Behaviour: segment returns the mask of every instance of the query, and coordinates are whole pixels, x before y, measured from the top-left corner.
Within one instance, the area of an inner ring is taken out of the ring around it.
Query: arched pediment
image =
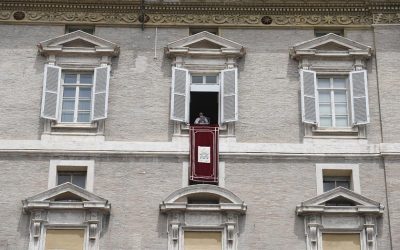
[[[203,56],[235,56],[239,57],[245,54],[244,47],[240,44],[230,40],[206,31],[204,31],[199,33],[192,35],[168,44],[165,50],[166,54],[173,57],[180,55]]]
[[[331,33],[320,37],[319,37],[303,42],[297,44],[290,48],[290,54],[292,58],[299,59],[310,57],[338,57],[349,56],[365,58],[369,58],[372,53],[372,48],[368,46],[347,38]]]
[[[192,185],[178,190],[169,195],[160,205],[161,211],[194,209],[192,210],[201,210],[205,208],[213,209],[218,211],[227,210],[236,210],[241,212],[245,212],[248,206],[237,196],[230,191],[224,188],[218,186],[206,184],[200,184],[198,185]],[[207,202],[207,198],[209,202]]]
[[[39,52],[43,55],[47,55],[65,53],[69,53],[98,54],[112,56],[118,55],[119,51],[118,45],[102,38],[87,33],[80,30],[73,32],[44,41],[38,44]]]

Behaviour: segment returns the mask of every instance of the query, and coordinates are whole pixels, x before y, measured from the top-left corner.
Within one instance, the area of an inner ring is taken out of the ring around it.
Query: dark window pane
[[[86,180],[86,175],[73,175],[72,178],[72,183],[82,188],[85,188]]]
[[[57,184],[59,185],[67,182],[71,182],[71,176],[68,174],[59,174],[57,180],[58,178],[58,180]]]
[[[350,189],[350,182],[348,181],[337,181],[336,184],[337,187],[340,187],[338,186],[343,187],[349,189]]]
[[[80,77],[80,83],[83,84],[92,84],[92,78],[93,78],[92,74],[81,74]]]
[[[324,180],[323,185],[324,192],[326,192],[335,188],[335,182],[333,181],[325,181]]]
[[[64,83],[71,84],[73,84],[77,82],[77,75],[75,74],[65,74],[64,79]]]
[[[82,98],[91,98],[91,88],[80,88],[79,93],[79,97]]]

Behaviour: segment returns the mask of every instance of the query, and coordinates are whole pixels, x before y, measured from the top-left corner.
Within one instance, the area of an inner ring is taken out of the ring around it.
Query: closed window
[[[85,188],[86,186],[86,182],[87,172],[85,171],[58,171],[57,174],[57,185],[60,185],[64,183],[69,182],[82,188]]]
[[[46,234],[45,246],[45,250],[84,250],[84,229],[47,229]]]
[[[348,82],[347,78],[341,77],[318,77],[317,81],[319,109],[319,118],[321,127],[349,127],[349,121],[348,98]]]
[[[349,176],[324,176],[323,179],[323,186],[324,192],[326,192],[333,189],[337,187],[343,187],[349,189],[351,189],[351,177]]]
[[[184,250],[222,250],[222,232],[218,232],[198,231],[185,231],[184,234]]]
[[[93,77],[93,73],[69,73],[67,72],[63,74],[62,93],[61,122],[90,122],[92,99]]]
[[[361,250],[360,238],[360,234],[358,233],[347,234],[347,233],[340,234],[330,233],[323,233],[322,236],[323,250]]]
[[[110,71],[110,66],[95,67],[94,72],[72,72],[64,70],[60,67],[51,65],[45,65],[45,74],[43,90],[41,116],[47,119],[56,121],[63,124],[74,123],[90,123],[94,121],[107,118],[108,100],[108,91]]]
[[[317,72],[309,70],[301,70],[302,117],[303,122],[314,125],[318,128],[346,128],[369,123],[368,91],[367,84],[367,74],[365,70],[355,71],[351,72],[347,75],[339,76],[329,76],[317,74]]]

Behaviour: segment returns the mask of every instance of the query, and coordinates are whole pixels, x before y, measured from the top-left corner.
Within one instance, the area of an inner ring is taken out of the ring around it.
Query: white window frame
[[[57,122],[61,124],[88,124],[92,123],[91,117],[92,115],[93,97],[94,85],[94,71],[81,71],[63,70],[62,68],[61,81],[61,86],[59,95],[60,95],[59,111]],[[65,87],[75,87],[75,95],[74,99],[75,103],[74,112],[74,117],[72,122],[63,122],[62,120],[63,104],[63,99],[64,91]],[[89,121],[87,122],[79,122],[77,121],[78,117],[79,101],[79,94],[80,90],[83,86],[83,88],[89,88],[90,86],[91,92],[90,100]],[[64,82],[66,73],[67,74],[76,74],[77,76],[77,80],[76,84],[65,84]],[[81,74],[90,74],[91,72],[92,78],[92,83],[90,84],[80,84],[80,78]]]
[[[319,74],[317,72],[317,91],[318,99],[317,97],[318,102],[317,105],[320,105],[320,100],[319,96],[320,94],[320,90],[322,91],[324,90],[329,91],[330,95],[330,101],[331,109],[330,107],[331,114],[331,118],[332,126],[327,127],[321,126],[319,121],[319,128],[327,128],[342,129],[351,128],[350,122],[352,120],[349,106],[351,106],[350,93],[349,76],[341,75],[327,75]],[[346,92],[346,106],[347,122],[347,126],[343,127],[340,127],[336,125],[336,115],[335,108],[336,104],[334,94],[335,90],[345,90]],[[333,80],[336,79],[345,79],[346,81],[346,86],[344,89],[334,88],[333,84]],[[320,88],[318,85],[318,80],[320,79],[329,79],[330,83],[330,84],[329,88]],[[318,119],[320,122],[321,118],[321,112],[319,106],[318,108]]]
[[[67,167],[72,169],[76,168],[76,171],[81,171],[86,168],[86,182],[85,189],[91,192],[93,192],[94,180],[94,169],[95,161],[93,160],[50,160],[49,172],[48,183],[48,189],[50,189],[57,186],[57,177],[58,169],[60,169],[63,167]]]
[[[356,193],[361,194],[360,184],[359,169],[359,165],[357,164],[316,164],[316,177],[317,191],[317,195],[319,195],[324,193],[323,186],[323,179],[324,175],[323,174],[324,170],[346,170],[351,171],[351,184],[350,182],[351,190]]]

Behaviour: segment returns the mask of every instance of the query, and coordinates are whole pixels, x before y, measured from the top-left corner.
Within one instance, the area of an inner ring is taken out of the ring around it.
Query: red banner
[[[190,182],[195,183],[218,183],[218,144],[219,128],[217,124],[216,126],[210,125],[192,125],[190,128],[190,163],[191,165]]]

